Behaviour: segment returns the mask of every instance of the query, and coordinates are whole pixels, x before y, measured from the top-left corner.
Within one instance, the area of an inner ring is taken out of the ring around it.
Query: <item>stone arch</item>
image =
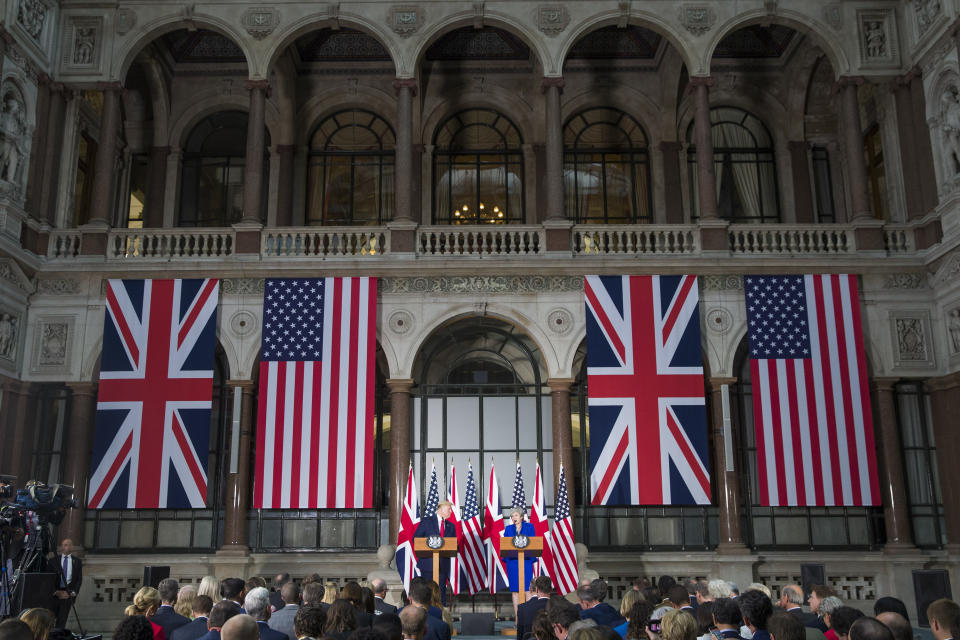
[[[764,8],[739,13],[717,27],[707,46],[703,48],[699,62],[705,74],[709,73],[712,65],[712,59],[715,49],[724,38],[739,29],[756,24],[776,24],[789,27],[811,39],[828,57],[837,77],[850,73],[852,69],[846,53],[842,47],[834,43],[822,34],[834,33],[829,26],[804,14],[787,9],[778,8],[776,15],[770,15]]]
[[[571,117],[587,109],[596,108],[612,108],[617,109],[636,119],[643,128],[648,143],[648,147],[652,149],[663,137],[660,125],[661,115],[661,107],[652,100],[646,94],[619,83],[615,83],[610,92],[600,99],[591,90],[585,90],[578,94],[572,96],[562,104],[562,123],[564,128]]]
[[[158,141],[163,140],[169,130],[170,106],[171,108],[169,86],[158,62],[153,56],[149,56],[142,62],[151,96],[153,120],[153,140]]]
[[[360,108],[374,113],[395,128],[395,118],[396,106],[393,97],[384,92],[372,87],[356,86],[356,96],[345,97],[342,89],[347,85],[340,82],[328,84],[324,91],[313,95],[303,104],[296,117],[296,129],[303,132],[304,144],[308,144],[314,129],[327,117],[338,111],[354,108]]]
[[[542,124],[536,120],[533,106],[519,98],[516,93],[512,93],[505,88],[494,85],[485,85],[482,93],[473,91],[455,92],[458,96],[456,100],[445,100],[439,101],[425,113],[422,119],[419,136],[413,136],[423,144],[433,144],[434,135],[440,125],[449,117],[462,110],[474,108],[490,108],[506,116],[518,128],[525,143],[535,139]],[[521,109],[517,105],[522,105],[526,109]]]
[[[192,104],[171,122],[167,143],[172,148],[182,148],[187,136],[202,119],[214,113],[227,110],[249,112],[249,102],[244,95],[232,93],[227,95],[219,94],[211,95]],[[265,124],[270,134],[272,144],[277,144],[278,137],[277,132],[281,128],[282,118],[276,106],[266,101]]]

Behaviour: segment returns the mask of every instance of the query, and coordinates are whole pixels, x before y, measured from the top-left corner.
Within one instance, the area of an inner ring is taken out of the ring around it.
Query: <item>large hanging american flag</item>
[[[577,589],[579,577],[571,513],[567,491],[564,468],[561,463],[558,479],[557,496],[553,526],[547,535],[545,542],[544,556],[547,562],[549,572],[557,592],[563,596]]]
[[[505,563],[501,555],[501,549],[500,545],[505,527],[502,514],[499,493],[499,486],[496,478],[494,465],[491,460],[491,466],[485,504],[483,536],[486,552],[485,560],[487,569],[486,584],[492,594],[509,587]]]
[[[109,280],[107,288],[102,355],[88,508],[200,508],[205,507],[218,290],[218,281],[214,279],[196,280]]]
[[[636,505],[709,504],[711,494],[707,460],[707,438],[697,282],[696,276],[586,276],[587,346],[592,504],[599,505]]]
[[[253,508],[372,508],[375,353],[376,327],[376,278],[270,279],[265,282],[263,339],[259,379],[257,449]]]
[[[760,495],[764,506],[847,506],[880,505],[880,498],[857,282],[854,275],[812,275],[760,276],[744,277],[750,351],[751,376]]]
[[[408,475],[405,498],[400,515],[400,525],[398,529],[398,537],[395,554],[395,564],[404,586],[404,590],[409,593],[411,580],[419,574],[414,548],[414,536],[420,521],[418,503],[418,492],[415,481],[413,468],[410,464]]]
[[[481,513],[478,504],[478,497],[472,464],[468,462],[468,474],[462,516],[462,528],[458,542],[459,558],[462,568],[463,577],[466,581],[466,585],[470,594],[474,595],[486,587],[486,562],[483,535],[483,525]]]

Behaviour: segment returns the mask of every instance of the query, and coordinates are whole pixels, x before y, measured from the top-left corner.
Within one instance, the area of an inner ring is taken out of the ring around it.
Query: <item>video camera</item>
[[[66,509],[75,507],[76,503],[73,498],[75,489],[71,486],[62,484],[48,485],[40,481],[30,480],[26,486],[16,492],[16,504],[25,510],[35,512],[41,523],[48,522],[58,525],[63,519]]]

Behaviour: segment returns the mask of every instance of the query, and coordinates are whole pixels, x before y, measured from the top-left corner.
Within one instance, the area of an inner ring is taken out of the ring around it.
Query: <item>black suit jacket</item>
[[[517,615],[517,640],[523,640],[526,634],[532,632],[532,625],[538,612],[546,608],[549,598],[535,598],[523,603],[518,606]]]
[[[72,567],[70,580],[67,584],[65,590],[74,593],[79,593],[80,587],[82,583],[82,561],[74,555],[70,558]],[[62,568],[62,555],[57,553],[48,561],[48,571],[59,575]],[[57,589],[62,589],[59,577],[57,578]]]
[[[805,612],[800,608],[795,608],[788,611],[791,615],[793,615],[806,627],[817,629],[823,632],[826,630],[826,626],[816,613],[810,612]]]
[[[422,518],[415,533],[415,537],[427,537],[437,535],[441,535],[445,537],[454,537],[456,533],[454,524],[447,520],[443,521],[443,532],[440,531],[437,514]],[[441,558],[439,563],[441,579],[437,580],[433,575],[432,557],[419,558],[417,564],[422,576],[428,580],[434,580],[443,589],[449,575],[450,559]]]
[[[207,623],[207,616],[202,616],[196,618],[192,621],[178,628],[173,632],[172,636],[168,636],[167,640],[197,640],[208,632]]]
[[[423,640],[451,640],[451,630],[449,625],[441,619],[427,614],[427,630]]]
[[[372,626],[375,616],[354,606],[354,614],[357,628],[363,628]]]
[[[269,599],[274,612],[284,608],[285,604],[282,599],[281,594],[279,590],[275,590],[270,593]]]
[[[159,625],[163,628],[165,637],[170,639],[175,630],[189,623],[189,619],[176,613],[172,606],[166,605],[162,605],[150,619],[154,623]]]
[[[388,613],[397,613],[397,608],[387,603],[381,598],[375,596],[374,601],[376,611],[381,614]]]

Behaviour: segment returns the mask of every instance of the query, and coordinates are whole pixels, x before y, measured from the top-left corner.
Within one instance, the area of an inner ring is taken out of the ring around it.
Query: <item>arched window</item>
[[[582,111],[569,119],[564,128],[564,182],[566,193],[567,217],[579,223],[625,224],[650,221],[651,204],[648,143],[644,130],[636,120],[624,112],[610,108],[595,108]]]
[[[311,136],[308,163],[307,224],[331,224],[362,225],[383,223],[391,220],[393,207],[395,134],[389,124],[374,113],[359,109],[352,109],[333,114],[320,123]]]
[[[779,210],[774,149],[772,138],[763,123],[756,117],[741,109],[732,107],[717,107],[710,110],[712,140],[714,153],[718,208],[721,217],[736,222],[779,222]],[[699,216],[699,199],[695,149],[693,145],[694,123],[690,123],[687,138],[689,144],[688,161],[693,219]]]
[[[522,222],[524,218],[522,138],[518,129],[508,118],[492,109],[470,109],[453,115],[439,127],[435,136],[434,190],[435,200],[434,221],[440,224],[498,224]]]
[[[181,226],[226,226],[239,221],[243,213],[243,178],[246,152],[247,114],[239,111],[226,111],[216,113],[199,122],[192,130],[185,145],[182,166],[179,222]],[[264,169],[264,185],[268,185],[269,167],[268,156],[265,150]],[[264,187],[261,211],[265,211],[268,189]],[[265,149],[269,148],[270,142],[269,132],[265,132]]]

